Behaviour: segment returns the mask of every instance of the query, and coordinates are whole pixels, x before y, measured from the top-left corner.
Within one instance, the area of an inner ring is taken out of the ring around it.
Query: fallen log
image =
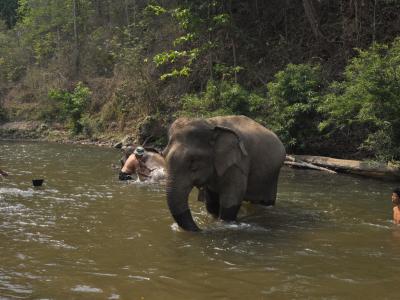
[[[312,169],[316,170],[323,171],[333,174],[337,174],[338,173],[334,171],[326,168],[317,166],[309,163],[303,162],[285,161],[284,164],[287,165],[302,168]]]
[[[284,164],[287,165],[294,167],[301,168],[313,169],[315,170],[324,171],[333,174],[335,174],[338,173],[330,169],[323,167],[317,166],[313,164],[306,162],[300,160],[295,158],[295,157],[290,155],[286,155],[286,158]]]
[[[398,180],[400,179],[400,168],[394,165],[372,161],[367,161],[349,160],[318,156],[300,155],[290,155],[294,158],[295,162],[301,161],[302,162],[309,163],[313,165],[333,170],[338,172],[345,173],[355,174],[364,176],[368,177],[385,179]],[[288,162],[286,160],[285,164]]]

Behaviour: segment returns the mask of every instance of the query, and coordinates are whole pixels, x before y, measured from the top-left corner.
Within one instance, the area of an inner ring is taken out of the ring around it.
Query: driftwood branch
[[[324,171],[332,174],[336,174],[337,172],[327,168],[319,166],[317,166],[313,164],[299,160],[292,156],[288,155],[287,154],[284,164],[287,165],[302,168],[314,169],[315,170]]]
[[[288,165],[303,168],[313,169],[315,170],[324,171],[332,174],[336,174],[338,173],[334,171],[323,167],[319,167],[312,164],[303,162],[299,162],[285,161],[285,164]]]

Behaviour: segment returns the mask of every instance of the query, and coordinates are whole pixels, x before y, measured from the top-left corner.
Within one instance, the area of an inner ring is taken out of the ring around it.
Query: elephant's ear
[[[214,161],[214,165],[218,175],[219,176],[223,175],[227,169],[233,165],[237,165],[241,169],[241,164],[242,156],[247,156],[248,154],[243,143],[238,135],[234,130],[225,127],[219,126],[214,127],[214,139],[213,141],[215,154]]]

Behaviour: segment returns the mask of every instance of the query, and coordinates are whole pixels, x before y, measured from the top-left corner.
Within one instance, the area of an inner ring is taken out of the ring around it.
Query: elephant
[[[186,231],[199,231],[200,229],[194,221],[189,208],[188,199],[189,194],[194,187],[199,188],[199,200],[204,200],[207,211],[215,217],[227,221],[235,221],[242,201],[270,206],[275,204],[277,192],[278,177],[286,155],[284,146],[278,137],[274,133],[255,121],[245,116],[221,116],[205,119],[179,118],[173,122],[169,129],[168,136],[168,143],[162,153],[166,161],[167,173],[166,191],[168,207],[176,223]]]

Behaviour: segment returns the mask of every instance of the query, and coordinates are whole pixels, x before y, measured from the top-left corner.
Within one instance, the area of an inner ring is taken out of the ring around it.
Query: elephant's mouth
[[[203,185],[205,184],[200,184],[199,182],[195,182],[194,181],[193,186],[199,189],[200,189],[205,186]]]
[[[207,180],[198,179],[193,181],[193,186],[199,189],[200,189],[204,187],[208,184]]]

